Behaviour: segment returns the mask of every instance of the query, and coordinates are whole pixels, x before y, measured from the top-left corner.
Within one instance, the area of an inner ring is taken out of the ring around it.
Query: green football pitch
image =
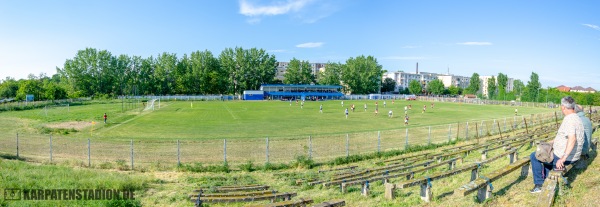
[[[155,103],[155,110],[142,111],[140,106],[113,102],[100,104],[96,103],[68,107],[56,107],[52,108],[0,113],[0,122],[9,129],[4,133],[11,134],[18,130],[29,132],[46,125],[65,122],[96,123],[67,136],[80,137],[90,135],[108,140],[125,140],[204,139],[285,137],[292,137],[310,135],[339,134],[403,129],[407,127],[421,127],[448,124],[463,123],[468,121],[513,118],[515,107],[510,106],[465,104],[445,102],[434,102],[433,108],[431,102],[396,100],[386,100],[386,105],[380,100],[345,100],[343,107],[340,100],[334,101],[306,101],[301,108],[301,103],[282,101],[164,101]],[[530,114],[553,113],[554,109],[526,107],[518,107],[519,114],[528,118]],[[409,125],[404,127],[404,107],[412,104],[412,109],[408,111]],[[107,113],[109,118],[107,124],[102,123],[102,113]],[[346,107],[350,111],[347,119],[344,112]],[[375,115],[376,101],[378,105],[379,113]],[[351,104],[355,104],[355,112],[351,110]],[[425,113],[421,113],[424,105],[427,106]],[[389,111],[393,113],[392,117],[387,116]],[[318,109],[323,105],[323,113]],[[363,108],[367,103],[367,111]]]

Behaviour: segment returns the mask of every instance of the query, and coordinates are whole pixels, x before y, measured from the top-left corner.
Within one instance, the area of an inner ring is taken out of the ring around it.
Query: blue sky
[[[179,57],[197,50],[211,50],[216,57],[226,47],[262,48],[275,55],[279,61],[288,61],[292,58],[314,62],[343,62],[350,57],[372,54],[387,71],[414,71],[417,61],[421,71],[444,73],[449,69],[452,74],[469,76],[476,72],[482,75],[496,75],[499,71],[527,83],[531,72],[537,72],[544,87],[562,85],[592,87],[600,91],[600,1],[447,1],[324,0],[265,0],[127,1],[36,1],[24,0],[16,1],[0,0],[0,78],[8,77],[25,78],[31,73],[38,75],[42,72],[51,75],[56,73],[56,67],[61,67],[66,59],[73,58],[77,51],[89,47],[109,50],[113,55],[124,54],[146,57],[164,52],[176,53]]]

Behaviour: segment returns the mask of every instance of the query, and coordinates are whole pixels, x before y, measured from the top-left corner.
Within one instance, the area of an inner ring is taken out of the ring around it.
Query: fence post
[[[431,126],[429,126],[428,137],[428,145],[432,144],[431,143]]]
[[[17,158],[19,158],[19,140],[18,131],[16,134],[16,151],[17,149],[16,154]]]
[[[457,122],[457,135],[456,138],[458,142],[460,131],[460,124],[461,123]]]
[[[309,136],[309,159],[312,159],[312,136]]]
[[[91,167],[91,143],[89,137],[88,140],[88,167]]]
[[[377,152],[380,153],[380,148],[381,142],[380,135],[380,131],[378,131],[378,141],[377,148]]]
[[[50,162],[52,162],[52,135],[50,135],[50,139],[48,140],[50,140],[49,144],[50,148]]]
[[[504,119],[504,130],[502,131],[506,131],[507,130],[506,125],[506,116]]]
[[[266,137],[266,163],[269,163],[269,139],[270,138]]]
[[[476,137],[474,138],[478,139],[479,137],[480,131],[478,129],[478,125],[476,121],[475,125],[476,129]]]
[[[451,124],[449,124],[448,139],[449,144],[451,141]]]
[[[180,142],[181,141],[177,140],[177,164],[179,168],[180,165]]]
[[[225,138],[224,141],[224,146],[223,144],[224,150],[224,162],[226,165],[227,161],[227,143]]]
[[[480,131],[480,133],[479,134],[483,136],[485,136],[483,132],[483,128],[485,127],[488,134],[489,132],[489,128],[486,127],[488,126],[484,123],[486,122],[482,120],[482,122],[480,126],[481,126]]]
[[[134,151],[133,144],[133,140],[130,140],[131,156],[131,169],[134,170]]]
[[[465,134],[465,140],[468,140],[468,132],[469,130],[468,129],[469,125],[467,121],[466,123],[466,131],[465,129],[466,133],[465,131],[466,136]]]
[[[408,145],[409,147],[408,142],[408,128],[406,128],[406,137],[405,146],[405,150],[408,149]]]
[[[347,133],[346,138],[346,157],[349,157],[349,136]]]
[[[492,135],[495,133],[493,132],[496,124],[496,120],[495,118],[492,126],[492,128],[491,132],[492,130],[491,135]],[[499,128],[498,131],[500,130]]]

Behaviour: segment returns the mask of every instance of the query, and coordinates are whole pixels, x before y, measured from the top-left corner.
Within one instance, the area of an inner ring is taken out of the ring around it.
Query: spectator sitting
[[[563,170],[565,166],[573,163],[579,160],[582,152],[584,137],[584,127],[581,120],[575,111],[576,104],[573,98],[569,96],[567,96],[561,99],[561,112],[565,115],[562,123],[553,141],[548,142],[553,146],[553,154],[554,158],[552,163],[544,163],[536,159],[535,152],[533,152],[530,156],[532,170],[534,181],[534,188],[529,192],[534,193],[540,193],[545,179],[552,167],[558,170]]]

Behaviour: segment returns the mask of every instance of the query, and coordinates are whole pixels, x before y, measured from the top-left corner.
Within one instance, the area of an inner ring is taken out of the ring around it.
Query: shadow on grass
[[[16,155],[0,154],[0,158],[5,159],[11,160],[15,160],[26,161],[24,158],[15,156]]]
[[[508,185],[504,187],[493,193],[494,196],[502,196],[506,195],[507,191],[511,189],[509,188],[512,188],[512,186],[521,182],[526,179],[528,178],[524,176],[520,176],[519,178],[512,182]]]
[[[580,169],[579,170],[578,166],[584,163],[578,163],[582,161],[582,160],[574,164],[574,166],[571,171],[569,171],[566,175],[567,179],[568,177],[568,182],[567,186],[570,186],[570,183],[574,182],[579,175],[583,173],[588,170],[589,165],[591,165],[596,158],[597,156],[597,151],[593,152],[590,152],[589,154],[589,158],[584,162],[586,162],[584,167]]]

